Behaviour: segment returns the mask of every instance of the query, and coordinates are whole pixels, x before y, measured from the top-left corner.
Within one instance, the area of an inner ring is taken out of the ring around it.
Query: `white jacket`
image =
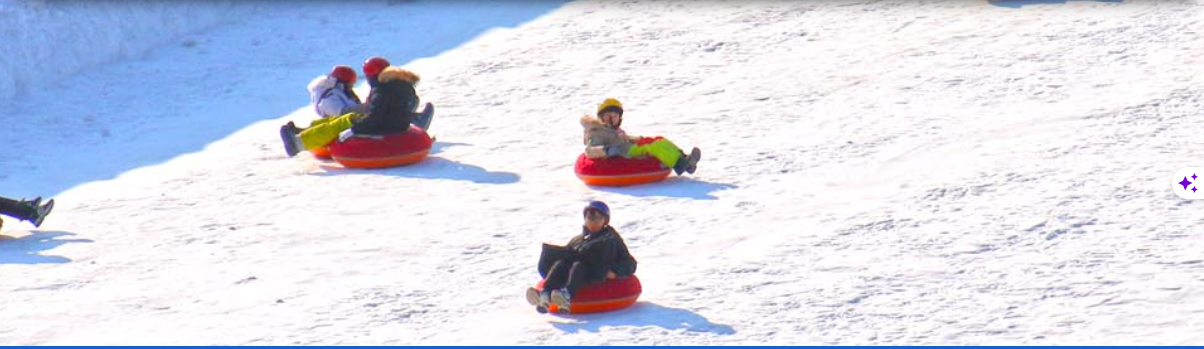
[[[328,75],[322,75],[311,81],[308,86],[312,104],[317,115],[324,118],[338,116],[354,110],[359,107],[360,103],[343,92],[341,83],[336,79]]]

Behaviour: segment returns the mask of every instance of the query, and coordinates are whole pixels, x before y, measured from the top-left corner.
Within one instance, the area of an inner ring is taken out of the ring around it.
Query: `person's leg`
[[[25,201],[21,200],[15,200],[4,197],[0,197],[0,214],[1,214],[27,221],[32,221],[32,217],[34,217],[36,212],[36,206],[32,205]]]
[[[544,292],[549,293],[554,289],[565,287],[569,280],[571,265],[576,263],[571,263],[565,260],[561,260],[552,264],[547,277],[544,280]]]
[[[566,282],[565,287],[569,292],[570,297],[575,296],[579,288],[586,283],[589,270],[588,269],[588,264],[581,262],[574,262],[568,273],[568,279]]]
[[[654,141],[637,145],[633,145],[628,152],[629,157],[648,155],[655,157],[667,168],[673,168],[679,174],[684,171],[684,167],[679,167],[679,160],[683,159],[684,155],[680,148],[670,141],[663,138],[659,138]],[[683,171],[677,171],[679,168]]]
[[[328,118],[329,120],[310,127],[300,132],[299,137],[306,150],[312,149],[324,146],[338,138],[339,134],[343,131],[351,128],[360,114],[349,113],[338,117]]]
[[[4,197],[0,197],[0,214],[8,215],[9,216],[18,217],[24,209],[18,200],[15,200]]]
[[[528,303],[536,307],[537,312],[542,313],[546,313],[552,291],[564,286],[568,279],[570,266],[567,260],[558,260],[552,264],[544,281],[544,286],[542,292],[538,291],[533,287],[527,289],[526,296]]]
[[[567,313],[571,307],[571,301],[576,294],[578,289],[587,282],[588,268],[588,264],[580,261],[573,263],[568,273],[564,287],[553,290],[549,298],[549,303],[556,305],[560,312]]]
[[[339,117],[337,116],[333,116],[331,117],[326,117],[313,120],[310,124],[309,127],[319,126],[320,125],[328,123],[337,118]]]

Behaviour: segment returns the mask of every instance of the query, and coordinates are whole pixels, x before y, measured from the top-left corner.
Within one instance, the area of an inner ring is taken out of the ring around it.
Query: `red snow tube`
[[[429,152],[433,142],[424,130],[411,125],[410,129],[404,133],[369,137],[361,136],[353,137],[343,142],[334,141],[328,146],[333,159],[344,166],[351,168],[380,168],[406,165],[418,162],[425,158]]]
[[[316,148],[309,150],[314,157],[322,159],[330,159],[331,157],[330,151],[328,146],[324,146]]]
[[[656,182],[664,179],[670,174],[671,170],[664,167],[659,160],[651,156],[646,156],[631,158],[616,156],[594,159],[588,158],[585,154],[581,154],[577,160],[575,170],[578,177],[588,185],[607,186],[624,186]]]
[[[637,277],[633,275],[628,277],[609,280],[596,284],[588,284],[580,287],[571,301],[569,313],[574,314],[593,313],[611,311],[625,308],[635,303],[642,291],[641,285]],[[541,280],[536,286],[536,290],[542,291],[544,287],[544,281]],[[549,310],[554,313],[558,311],[552,304]]]

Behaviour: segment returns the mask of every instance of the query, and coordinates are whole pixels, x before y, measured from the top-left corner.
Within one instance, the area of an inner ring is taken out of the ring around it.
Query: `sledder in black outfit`
[[[592,201],[583,210],[584,222],[581,234],[574,236],[565,247],[545,244],[539,263],[539,272],[544,278],[543,293],[531,287],[526,291],[526,299],[541,313],[546,313],[549,305],[554,304],[561,309],[570,309],[572,298],[580,287],[588,283],[599,283],[607,280],[630,276],[635,273],[637,264],[619,234],[609,225],[610,213],[608,206],[600,201]]]

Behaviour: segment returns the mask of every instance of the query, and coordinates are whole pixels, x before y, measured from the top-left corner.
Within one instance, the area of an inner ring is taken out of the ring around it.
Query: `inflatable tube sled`
[[[309,150],[314,157],[322,159],[330,159],[331,157],[330,151],[328,146],[324,146]]]
[[[588,158],[585,154],[581,154],[577,160],[575,170],[578,177],[586,184],[600,186],[626,186],[656,182],[667,178],[672,170],[664,167],[655,157],[649,156],[630,158],[616,156],[594,159]]]
[[[633,275],[628,277],[609,280],[596,284],[588,284],[580,287],[571,302],[568,314],[580,314],[612,311],[628,307],[635,303],[642,292],[642,288],[638,278]],[[562,312],[561,308],[557,309],[555,305],[550,305],[549,311],[553,313]],[[534,288],[542,292],[545,283],[541,280]]]
[[[328,146],[332,158],[337,162],[348,168],[380,168],[400,166],[419,162],[427,156],[431,148],[433,141],[423,129],[411,125],[410,129],[404,133],[381,136],[355,136],[343,142],[334,141]]]

